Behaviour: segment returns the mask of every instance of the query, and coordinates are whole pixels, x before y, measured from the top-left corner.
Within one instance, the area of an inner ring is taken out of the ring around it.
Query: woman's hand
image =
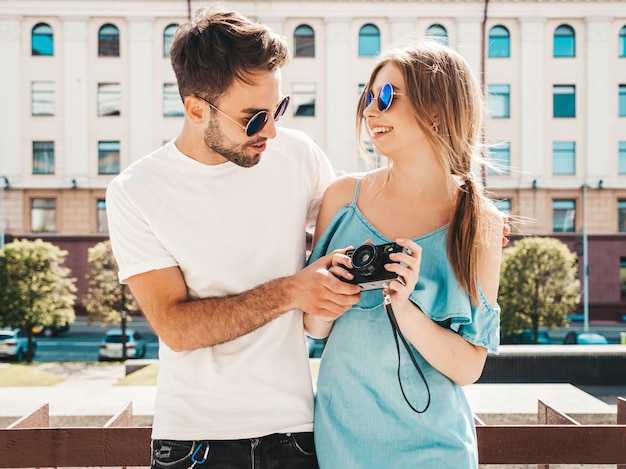
[[[390,259],[395,262],[384,265],[385,269],[398,275],[396,279],[390,281],[389,286],[385,293],[388,293],[394,303],[398,301],[407,300],[410,294],[414,289],[419,279],[422,251],[421,247],[409,239],[397,239],[395,243],[406,249],[399,253],[390,254]]]
[[[351,258],[345,253],[349,250],[353,249],[352,245],[342,249],[337,249],[332,252],[332,259],[331,264],[328,268],[328,271],[332,273],[336,277],[340,279],[351,280],[354,278],[354,275],[348,270],[352,268]]]

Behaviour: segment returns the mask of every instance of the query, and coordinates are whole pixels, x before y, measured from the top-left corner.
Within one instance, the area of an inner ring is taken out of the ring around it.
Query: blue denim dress
[[[472,411],[461,388],[426,362],[412,345],[410,347],[424,376],[423,380],[400,342],[400,359],[390,322],[383,305],[382,290],[363,291],[360,302],[336,320],[323,354],[318,376],[314,428],[317,453],[321,469],[396,468],[470,469],[478,467],[476,437]],[[410,298],[426,315],[441,325],[454,331],[470,342],[497,353],[499,339],[499,307],[491,307],[481,290],[481,304],[475,308],[458,283],[446,255],[447,225],[413,240],[423,248],[419,281]],[[353,202],[338,210],[317,243],[311,256],[311,261],[332,250],[352,245],[356,247],[370,238],[375,245],[394,241],[383,237],[368,221],[356,206],[360,184],[358,180]],[[418,413],[412,410],[405,398],[420,412],[426,407],[430,394],[430,402],[426,411]],[[400,360],[400,378],[397,373]]]

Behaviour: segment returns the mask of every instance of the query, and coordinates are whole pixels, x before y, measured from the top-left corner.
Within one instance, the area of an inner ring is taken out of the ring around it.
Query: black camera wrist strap
[[[397,371],[398,379],[401,391],[406,402],[413,411],[419,414],[424,413],[429,407],[431,399],[431,395],[427,381],[406,339],[400,329],[391,305],[391,300],[389,294],[384,294],[384,305],[391,324],[398,356],[398,367]],[[415,368],[419,374],[426,387],[428,397],[427,402],[424,408],[420,410],[413,406],[409,401],[403,387],[401,375],[401,352],[398,337],[400,338]]]

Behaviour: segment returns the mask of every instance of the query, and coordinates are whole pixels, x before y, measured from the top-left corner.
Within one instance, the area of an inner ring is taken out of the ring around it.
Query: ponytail
[[[477,240],[480,227],[480,218],[482,198],[480,187],[470,174],[469,176],[464,177],[453,218],[450,224],[447,247],[448,256],[454,272],[461,286],[468,294],[473,305],[479,305],[479,286],[477,269],[478,249],[478,244]]]

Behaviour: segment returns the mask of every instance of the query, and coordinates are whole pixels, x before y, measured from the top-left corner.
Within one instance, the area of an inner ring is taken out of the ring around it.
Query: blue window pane
[[[439,24],[432,24],[427,30],[427,36],[431,39],[443,45],[448,46],[448,38],[447,31],[445,27]]]
[[[111,24],[105,24],[100,28],[98,36],[98,56],[119,56],[119,44],[120,36],[118,28]]]
[[[499,199],[501,200],[495,199],[497,200],[493,200],[494,204],[499,211],[504,213],[509,214],[511,209],[511,203],[509,199]]]
[[[618,144],[618,170],[619,174],[626,174],[626,141],[620,141]]]
[[[554,37],[554,57],[575,57],[575,32],[570,26],[562,25],[555,30]]]
[[[491,118],[506,118],[510,117],[510,85],[506,84],[495,84],[493,85],[488,85],[488,108]]]
[[[179,93],[177,83],[164,83],[163,88],[163,117],[179,117],[184,116],[184,106]]]
[[[553,232],[575,232],[575,200],[553,200]]]
[[[55,159],[54,142],[50,141],[34,141],[32,143],[33,161],[32,174],[54,174],[55,170]]]
[[[576,163],[575,154],[575,142],[553,142],[553,175],[574,175]]]
[[[98,174],[118,174],[120,170],[120,141],[100,141],[98,144]]]
[[[163,56],[168,58],[170,51],[171,43],[178,25],[176,24],[170,24],[164,29],[163,36]]]
[[[488,57],[510,57],[510,35],[508,29],[502,26],[495,26],[489,31],[489,36]]]
[[[553,117],[576,117],[575,104],[575,85],[555,85],[553,88]]]
[[[619,117],[626,117],[626,85],[619,85],[619,101],[618,105],[619,113]]]
[[[380,35],[379,28],[372,24],[366,24],[360,29],[359,36],[359,56],[375,56],[379,54],[380,50]]]
[[[32,34],[32,38],[31,51],[32,55],[49,56],[54,55],[53,36],[53,30],[48,24],[40,23],[33,27]]]
[[[307,25],[299,25],[294,32],[294,41],[295,57],[315,57],[315,36],[313,28]]]
[[[626,200],[620,199],[618,201],[618,232],[626,232]],[[622,269],[626,268],[626,263],[622,257],[621,264]]]
[[[620,31],[619,35],[619,39],[618,50],[619,57],[626,57],[626,26],[624,26]]]
[[[493,143],[488,145],[489,153],[489,160],[493,167],[489,166],[487,168],[487,173],[490,175],[506,175],[510,174],[510,142],[499,142],[497,143]]]

